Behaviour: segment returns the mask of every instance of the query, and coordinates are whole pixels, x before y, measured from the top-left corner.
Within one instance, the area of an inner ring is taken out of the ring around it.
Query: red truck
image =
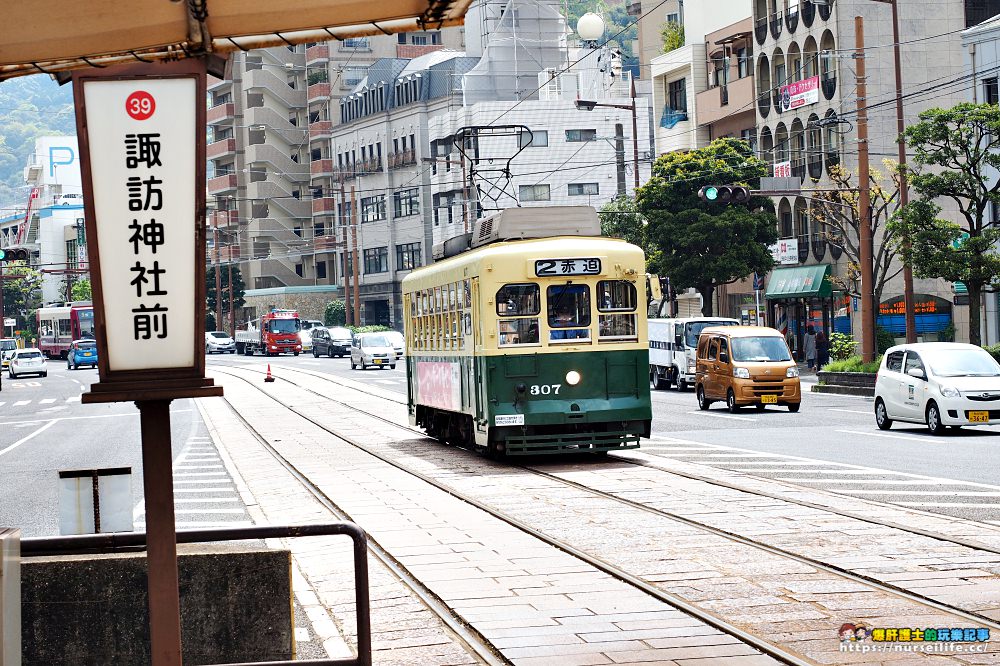
[[[262,316],[248,322],[246,330],[237,330],[235,338],[238,353],[251,356],[258,352],[267,356],[288,353],[298,356],[303,349],[299,335],[301,328],[298,311],[274,309]]]

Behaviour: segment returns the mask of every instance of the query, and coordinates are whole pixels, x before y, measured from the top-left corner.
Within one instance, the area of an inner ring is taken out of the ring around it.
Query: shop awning
[[[775,300],[809,297],[824,298],[832,296],[832,286],[829,277],[832,268],[828,263],[819,265],[778,268],[773,270],[766,288],[765,298]]]

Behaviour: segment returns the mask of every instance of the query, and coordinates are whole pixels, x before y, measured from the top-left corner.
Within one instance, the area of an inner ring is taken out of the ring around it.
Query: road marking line
[[[680,456],[686,458],[708,458],[712,459],[723,458],[749,458],[747,457],[764,458],[768,457],[772,454],[764,453],[755,454],[739,453],[681,453]]]
[[[186,503],[190,504],[195,503],[201,504],[222,503],[231,503],[240,501],[239,498],[183,498],[185,499],[175,498],[175,504],[182,503]],[[217,511],[208,511],[212,513]]]
[[[201,493],[224,492],[231,492],[235,489],[231,487],[210,487],[208,488],[175,488],[174,491],[178,493]]]
[[[949,507],[962,508],[987,508],[1000,509],[1000,504],[970,503],[957,503],[935,502],[892,502],[902,506],[923,507],[934,507],[945,508]]]
[[[927,443],[932,443],[936,441],[930,437],[919,437],[873,432],[846,430],[838,430],[835,432],[866,436],[872,436],[896,439],[922,442]]]
[[[175,509],[175,514],[183,514],[187,515],[198,514],[245,514],[245,510],[242,508],[235,509],[223,508],[218,509]]]
[[[223,527],[244,527],[253,526],[253,521],[176,521],[175,524],[177,527],[198,528]],[[136,527],[145,526],[145,520],[137,520],[135,523]]]
[[[66,402],[78,402],[81,400],[80,396],[72,396],[68,398],[67,397]],[[4,403],[0,403],[1,406]]]
[[[226,472],[175,472],[173,477],[188,477],[223,476],[227,476]]]
[[[223,465],[205,465],[195,464],[179,463],[174,465],[174,470],[203,470],[224,469]]]
[[[691,414],[709,416],[720,418],[737,420],[755,422],[758,420],[756,419],[747,417],[743,417],[726,414],[720,414],[715,412],[698,410],[696,411],[689,411],[686,413]]]
[[[50,404],[55,402],[55,398],[46,398],[48,399],[43,399],[39,401],[39,404]]]
[[[812,478],[779,477],[775,477],[776,480],[797,483],[817,483],[840,484],[861,484],[884,485],[941,485],[942,481],[933,479],[903,480],[870,480],[848,479]],[[954,485],[967,485],[969,482],[953,481]]]
[[[852,470],[815,468],[799,469],[793,469],[783,468],[778,470],[763,468],[742,468],[737,471],[744,472],[754,472],[779,471],[783,473],[812,473],[838,475],[872,475],[872,472],[862,469]],[[727,463],[727,465],[734,465],[743,463]]]
[[[33,432],[0,451],[0,456],[1,456],[16,448],[40,434],[60,420],[61,419],[53,419]]]
[[[188,480],[175,478],[174,485],[189,484],[231,483],[231,481],[224,479],[192,479]]]
[[[872,416],[874,415],[873,411],[854,410],[850,409],[836,408],[828,408],[828,411],[839,412],[860,414]]]
[[[16,407],[19,406],[24,406],[29,404],[32,402],[29,400],[22,400],[14,403],[12,406]]]
[[[841,491],[856,494],[891,495],[912,495],[925,496],[988,497],[1000,497],[1000,492],[964,491],[918,491],[896,490],[850,490],[846,489]]]

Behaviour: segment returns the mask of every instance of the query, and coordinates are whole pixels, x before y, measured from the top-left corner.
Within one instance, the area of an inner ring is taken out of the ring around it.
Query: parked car
[[[969,425],[1000,425],[1000,364],[987,352],[974,344],[934,342],[899,345],[886,350],[876,378],[874,410],[876,423],[881,430],[888,430],[895,421],[925,424],[933,435],[943,435],[949,426],[954,429]]]
[[[39,375],[43,377],[47,377],[47,366],[45,358],[40,349],[36,348],[25,348],[14,351],[10,362],[8,372],[11,379],[26,375]]]
[[[227,332],[221,331],[213,331],[205,333],[205,350],[206,354],[217,353],[236,353],[236,345],[234,340]]]
[[[312,333],[314,329],[323,327],[323,322],[318,320],[300,320],[300,327],[299,337],[302,347],[302,352],[309,352],[312,348]]]
[[[91,339],[80,339],[72,342],[67,353],[67,369],[74,370],[82,366],[97,367],[98,361],[98,352],[95,340]]]
[[[315,328],[311,339],[313,344],[312,351],[315,358],[324,355],[331,357],[342,357],[351,353],[353,334],[349,329],[341,327],[331,327],[327,328]]]
[[[2,368],[8,368],[10,359],[17,348],[17,340],[13,338],[4,338],[0,340],[0,359],[2,359]]]
[[[401,358],[404,356],[405,346],[405,340],[403,334],[395,331],[390,331],[383,334],[391,345],[396,353],[397,358]]]
[[[754,326],[725,326],[705,328],[699,336],[696,361],[696,394],[699,408],[706,411],[715,400],[724,400],[730,412],[735,413],[743,406],[752,405],[760,411],[768,405],[785,405],[791,413],[799,411],[801,400],[801,389],[798,369],[781,332],[773,328]]]
[[[363,333],[355,337],[351,351],[351,370],[358,369],[365,370],[370,366],[395,368],[396,354],[391,344],[382,333]]]

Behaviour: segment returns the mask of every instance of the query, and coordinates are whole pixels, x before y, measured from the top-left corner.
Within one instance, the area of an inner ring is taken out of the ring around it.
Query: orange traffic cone
[[[275,380],[271,372],[270,364],[267,364],[267,371],[266,376],[264,380],[266,382],[274,382]]]

